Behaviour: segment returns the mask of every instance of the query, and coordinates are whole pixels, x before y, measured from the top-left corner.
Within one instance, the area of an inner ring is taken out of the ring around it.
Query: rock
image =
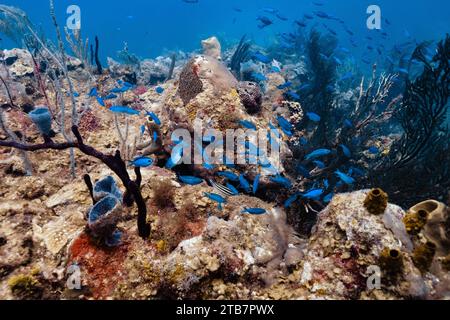
[[[8,67],[10,74],[14,76],[19,78],[32,75],[34,72],[34,67],[32,58],[30,54],[27,50],[15,48],[11,50],[3,50],[4,58],[3,58],[9,67]]]
[[[218,60],[221,60],[221,45],[219,41],[216,37],[212,37],[202,41],[201,43],[203,48],[203,54],[207,56],[209,56]]]

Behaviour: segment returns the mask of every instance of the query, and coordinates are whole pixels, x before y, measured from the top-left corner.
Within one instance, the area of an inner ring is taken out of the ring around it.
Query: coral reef
[[[253,114],[257,113],[261,110],[262,104],[262,95],[261,91],[259,87],[256,83],[252,82],[244,81],[246,82],[240,82],[237,88],[241,101],[244,106],[249,114]]]

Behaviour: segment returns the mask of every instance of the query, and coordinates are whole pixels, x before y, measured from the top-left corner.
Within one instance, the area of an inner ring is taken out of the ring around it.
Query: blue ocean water
[[[450,2],[446,0],[380,0],[376,1],[356,0],[323,0],[319,1],[307,0],[199,0],[195,3],[188,3],[182,0],[130,0],[126,1],[86,0],[56,0],[55,9],[60,25],[64,26],[68,15],[66,11],[69,5],[78,5],[81,10],[81,25],[83,37],[91,39],[98,35],[101,46],[101,58],[106,61],[106,56],[114,57],[119,50],[127,43],[130,51],[143,58],[158,56],[164,52],[177,50],[192,51],[200,47],[200,41],[213,35],[217,36],[224,47],[234,45],[244,33],[256,43],[265,47],[273,43],[280,32],[289,32],[293,30],[295,20],[300,19],[306,14],[319,10],[343,20],[345,24],[355,35],[350,37],[337,21],[330,21],[326,24],[337,33],[342,45],[348,45],[349,37],[360,43],[368,42],[366,37],[374,32],[367,29],[366,22],[368,15],[366,11],[368,6],[374,4],[380,7],[383,20],[382,28],[389,36],[383,40],[387,47],[408,39],[425,40],[442,38],[450,29]],[[45,0],[2,0],[3,4],[15,6],[24,10],[35,25],[40,26],[48,38],[55,39],[55,34],[49,13],[49,2]],[[273,21],[272,25],[262,29],[258,28],[257,16],[267,16]],[[284,21],[263,9],[271,7],[289,20]],[[4,47],[12,47],[17,45],[4,38],[1,44]],[[317,21],[318,27],[323,27],[321,22]]]

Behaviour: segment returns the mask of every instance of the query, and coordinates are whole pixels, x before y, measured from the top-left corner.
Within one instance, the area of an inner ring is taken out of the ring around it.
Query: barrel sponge
[[[29,116],[33,122],[38,128],[41,133],[41,134],[49,136],[50,132],[52,123],[52,120],[50,112],[48,108],[41,106],[43,107],[38,107],[29,113]]]
[[[410,211],[415,211],[424,210],[428,212],[428,218],[422,232],[425,237],[436,245],[436,252],[438,256],[446,256],[450,254],[450,209],[440,202],[433,200],[427,200],[411,208]]]
[[[91,235],[96,239],[104,240],[106,244],[112,244],[120,239],[120,235],[117,231],[117,224],[120,220],[122,207],[120,201],[115,197],[110,195],[105,197],[94,205],[90,210],[88,216],[88,229]]]
[[[108,176],[104,178],[95,183],[93,190],[93,195],[95,200],[98,201],[107,196],[111,196],[115,197],[120,201],[122,201],[122,194],[119,188],[118,187],[116,182],[112,176]]]
[[[436,245],[432,242],[428,241],[424,244],[422,244],[416,247],[413,253],[412,259],[416,267],[423,273],[427,272],[430,268],[434,258],[436,251]]]
[[[384,213],[387,207],[388,203],[388,195],[382,190],[378,188],[371,190],[366,197],[364,201],[364,205],[367,210],[372,214],[376,215],[380,215]]]
[[[398,250],[396,249],[384,248],[380,255],[379,260],[380,267],[384,270],[383,271],[390,275],[393,275],[398,274],[402,271],[403,267],[403,257],[402,253]]]

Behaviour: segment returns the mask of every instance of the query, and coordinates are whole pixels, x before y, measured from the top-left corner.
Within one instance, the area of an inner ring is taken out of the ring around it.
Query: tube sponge
[[[50,134],[51,126],[52,122],[51,115],[48,108],[46,107],[38,107],[29,113],[29,116],[33,122],[38,128],[41,133],[42,134],[47,136]]]
[[[395,275],[401,272],[403,268],[403,257],[402,253],[398,250],[394,249],[386,248],[381,252],[379,259],[379,262],[381,267],[387,274],[391,275]]]
[[[122,202],[122,197],[123,197],[122,193],[118,187],[116,182],[112,176],[108,176],[103,179],[96,182],[94,187],[93,190],[93,196],[96,201],[98,201],[108,196],[112,196],[116,198],[121,202]]]
[[[434,258],[436,251],[436,245],[429,241],[419,246],[414,250],[412,259],[416,267],[423,273],[427,272],[430,268]]]
[[[94,238],[103,240],[109,246],[113,246],[118,244],[120,240],[120,232],[116,230],[120,218],[121,208],[121,203],[116,197],[109,195],[102,199],[91,208],[88,215],[88,229]]]
[[[404,217],[403,221],[408,234],[412,235],[416,235],[419,234],[427,222],[429,215],[428,211],[424,210],[425,209],[421,209],[417,211],[408,212],[408,214]]]
[[[388,201],[388,195],[382,190],[378,188],[371,190],[366,197],[364,201],[364,205],[367,210],[372,214],[376,215],[380,215],[384,213],[387,207]]]

